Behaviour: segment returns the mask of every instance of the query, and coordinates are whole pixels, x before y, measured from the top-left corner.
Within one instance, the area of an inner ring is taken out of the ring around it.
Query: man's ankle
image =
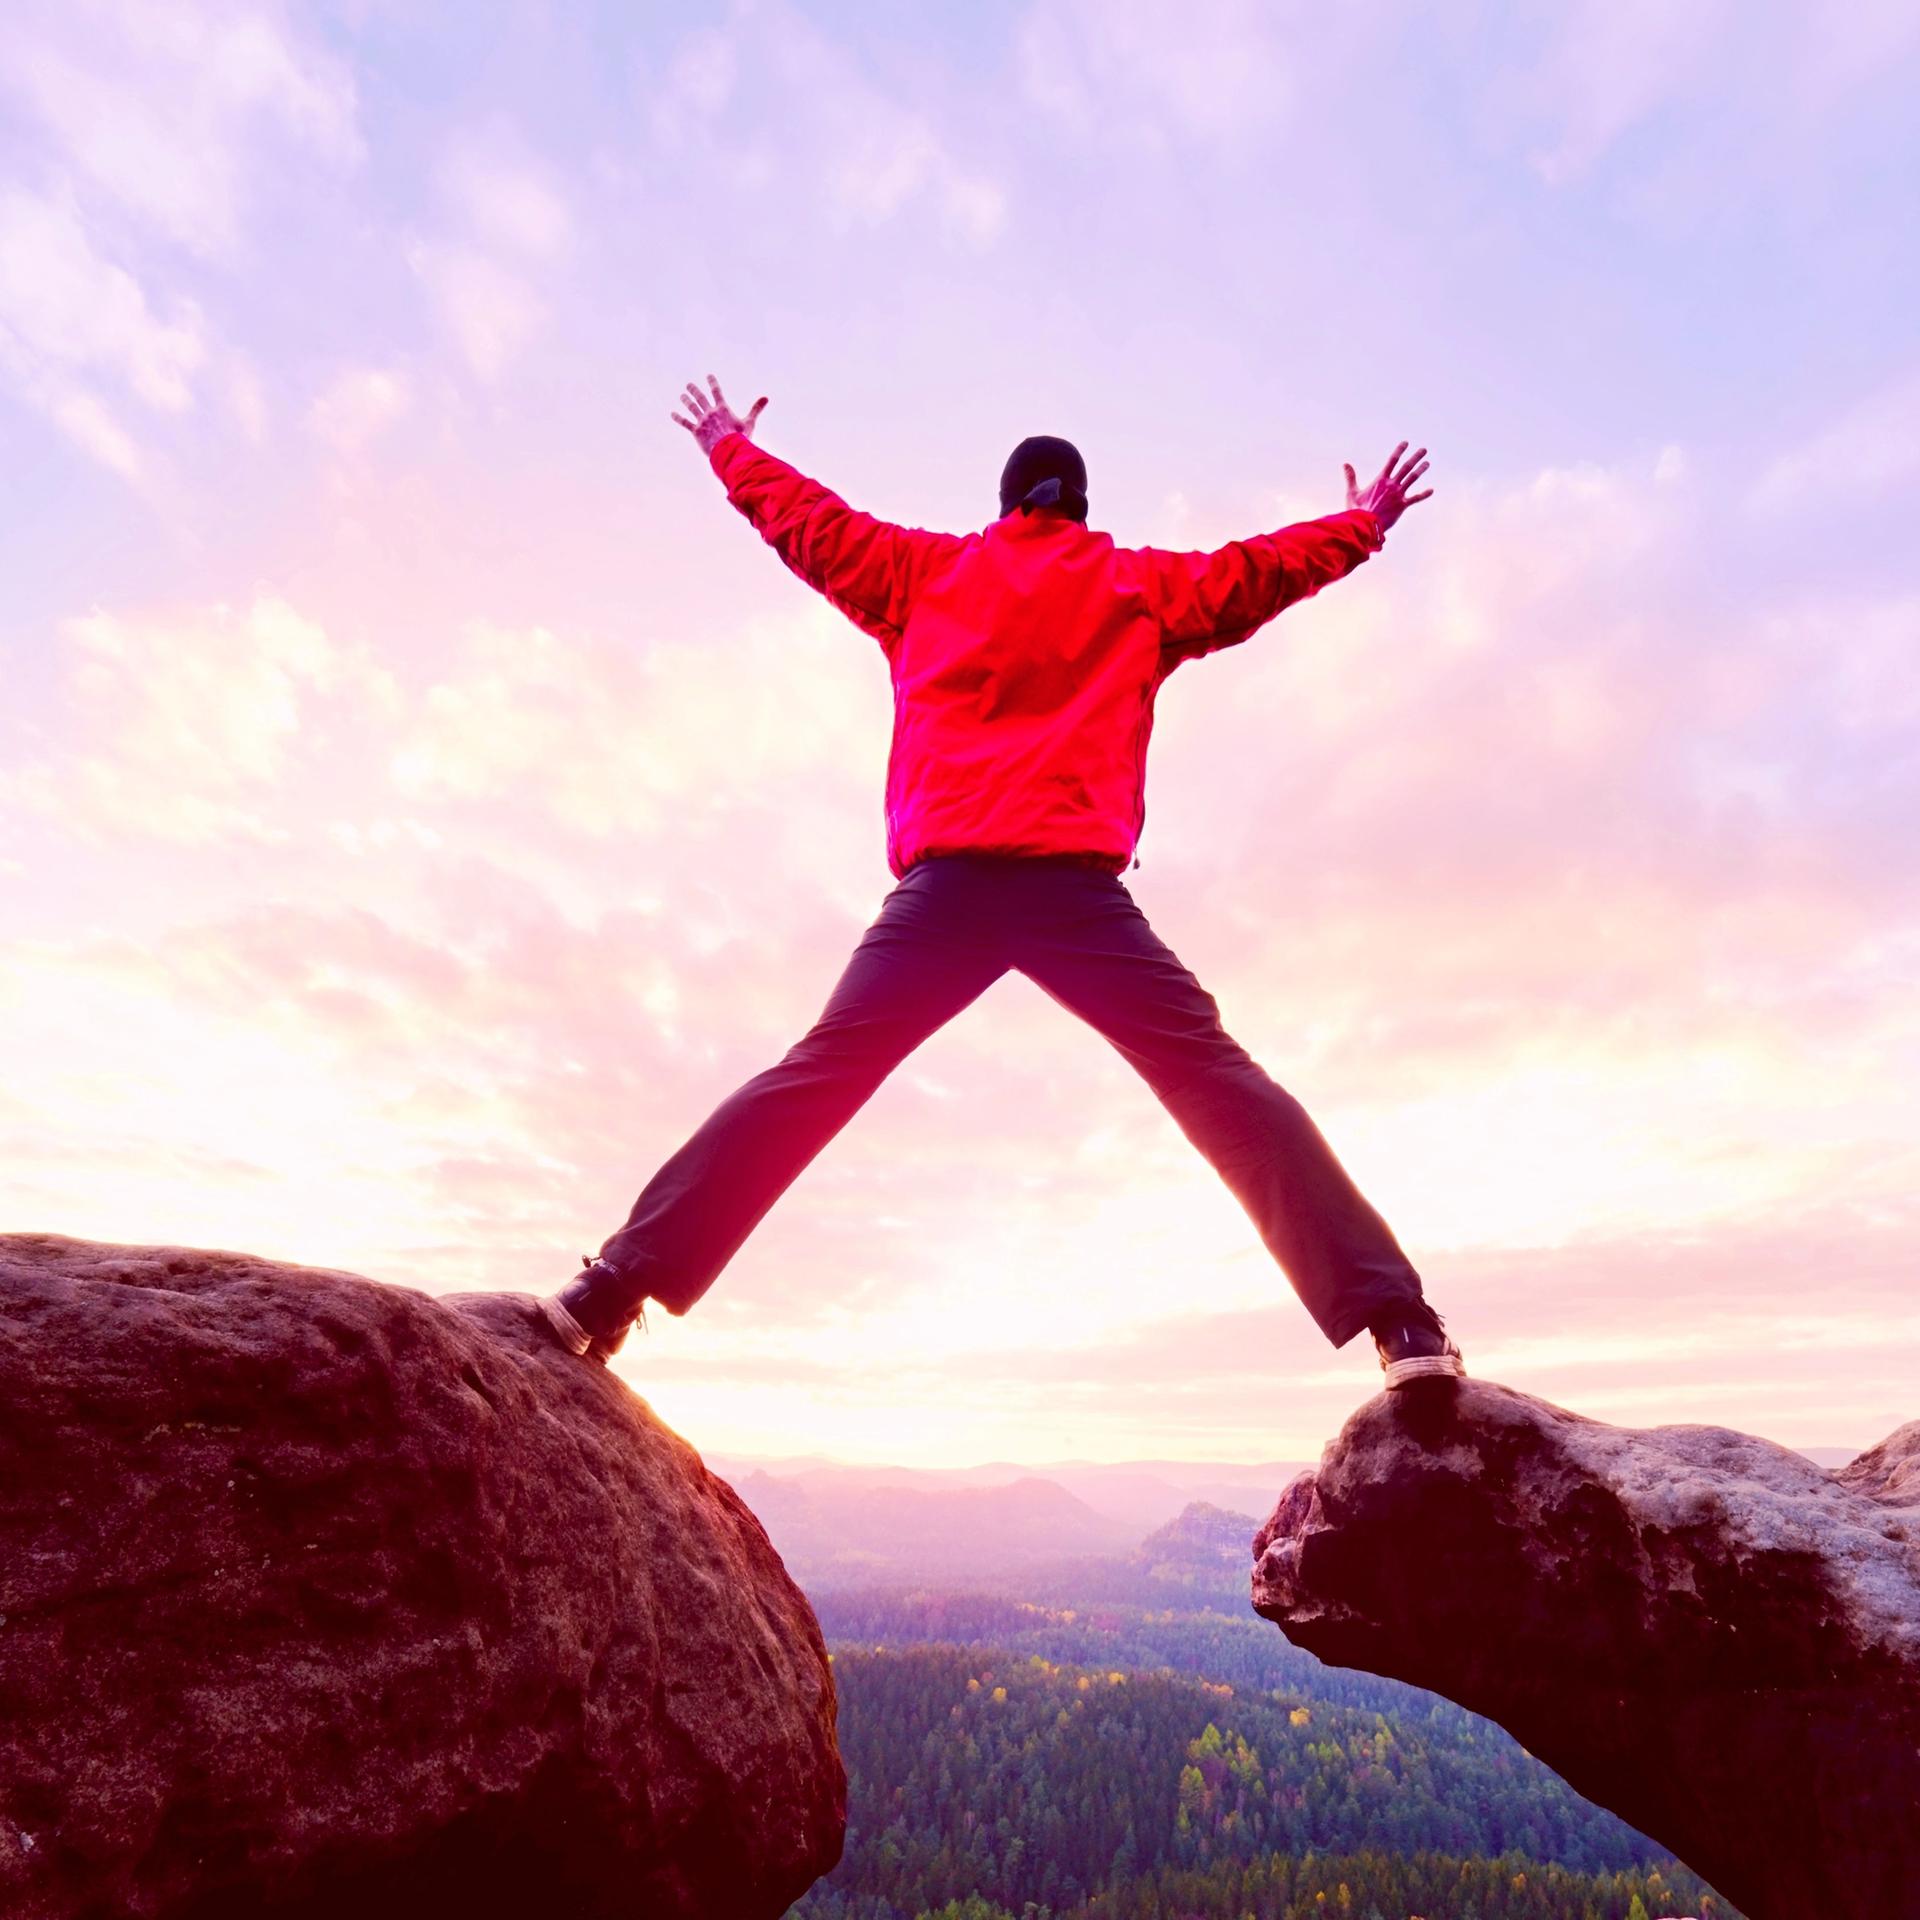
[[[562,1292],[569,1310],[584,1329],[597,1338],[614,1335],[637,1318],[644,1319],[645,1288],[600,1255],[586,1255],[579,1273]]]
[[[1376,1340],[1391,1332],[1409,1320],[1419,1318],[1416,1310],[1403,1302],[1377,1309],[1370,1316],[1366,1324],[1367,1330]]]

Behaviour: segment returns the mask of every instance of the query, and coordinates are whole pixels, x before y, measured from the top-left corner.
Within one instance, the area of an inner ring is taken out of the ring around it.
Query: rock
[[[10,1920],[105,1914],[199,1920],[356,1920],[356,1916],[775,1916],[840,1857],[846,1813],[831,1671],[816,1620],[745,1505],[617,1379],[564,1353],[541,1331],[528,1296],[468,1294],[440,1300],[354,1276],[221,1252],[114,1246],[32,1234],[0,1237],[0,1906]]]
[[[1706,1425],[1619,1429],[1493,1384],[1465,1381],[1455,1392],[1380,1394],[1353,1415],[1314,1470],[1293,1480],[1254,1541],[1253,1606],[1320,1658],[1425,1686],[1499,1722],[1583,1793],[1659,1840],[1757,1920],[1845,1910],[1851,1920],[1914,1920],[1920,1913],[1920,1421],[1836,1472],[1764,1440]]]

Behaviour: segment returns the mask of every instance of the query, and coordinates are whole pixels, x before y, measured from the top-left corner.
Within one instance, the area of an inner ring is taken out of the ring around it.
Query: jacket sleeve
[[[1182,662],[1244,641],[1286,607],[1317,593],[1322,586],[1345,575],[1384,545],[1384,531],[1372,510],[1355,508],[1231,543],[1213,552],[1139,549],[1148,607],[1162,629],[1163,676]]]
[[[720,438],[710,451],[710,464],[726,485],[729,501],[749,520],[789,568],[879,642],[890,660],[921,588],[964,543],[959,536],[900,527],[855,510],[837,495],[736,431]]]

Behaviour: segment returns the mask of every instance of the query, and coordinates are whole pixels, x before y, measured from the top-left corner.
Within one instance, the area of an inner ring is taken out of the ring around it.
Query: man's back
[[[895,526],[862,513],[738,431],[716,441],[708,455],[730,498],[786,563],[880,643],[891,667],[896,705],[886,795],[888,864],[897,877],[928,853],[1078,854],[1117,873],[1132,863],[1145,815],[1145,759],[1158,686],[1181,662],[1244,640],[1284,608],[1352,569],[1383,544],[1378,518],[1358,508],[1201,553],[1126,547],[1062,512],[1015,510],[968,536]]]
[[[898,875],[924,854],[962,850],[1006,854],[1080,852],[1118,872],[1130,862],[1142,819],[1144,754],[1159,671],[1160,633],[1147,610],[1138,575],[1109,535],[1057,513],[1014,514],[965,539],[921,587],[892,658],[895,713],[887,792],[889,860]]]

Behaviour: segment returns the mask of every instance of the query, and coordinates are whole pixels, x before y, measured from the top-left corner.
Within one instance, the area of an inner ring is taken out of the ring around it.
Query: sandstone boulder
[[[1920,1915],[1920,1421],[1836,1472],[1759,1438],[1705,1425],[1622,1430],[1487,1382],[1468,1381],[1452,1392],[1379,1395],[1353,1415],[1314,1470],[1289,1485],[1254,1541],[1253,1606],[1320,1658],[1425,1686],[1499,1722],[1577,1788],[1669,1847],[1756,1920],[1844,1911],[1853,1920],[1913,1920]]]
[[[221,1252],[116,1246],[35,1235],[0,1237],[0,1911],[17,1920],[89,1915],[354,1920],[355,1915],[776,1916],[840,1855],[846,1814],[831,1671],[815,1619],[747,1508],[622,1382],[565,1354],[545,1336],[525,1295],[429,1296],[357,1277]]]

